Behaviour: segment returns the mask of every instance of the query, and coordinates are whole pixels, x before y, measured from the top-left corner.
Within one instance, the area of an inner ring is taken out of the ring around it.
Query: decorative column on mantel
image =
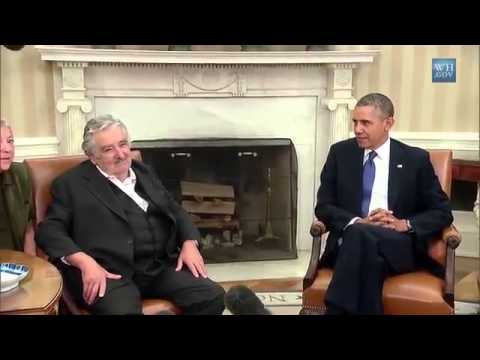
[[[330,112],[330,123],[331,127],[330,136],[330,144],[349,138],[350,112],[354,109],[356,102],[352,95],[353,85],[353,70],[357,65],[350,63],[344,63],[340,64],[329,64],[328,95],[323,101]]]
[[[81,141],[86,118],[86,114],[92,111],[92,103],[86,96],[86,90],[84,80],[84,69],[89,65],[84,62],[57,62],[62,71],[62,80],[61,97],[57,100],[56,109],[63,114],[62,133],[60,148],[60,153],[65,154],[77,154],[82,153],[81,145]]]

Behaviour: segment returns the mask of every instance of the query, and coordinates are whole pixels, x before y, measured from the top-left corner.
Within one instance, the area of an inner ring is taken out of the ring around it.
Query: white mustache
[[[128,161],[129,159],[128,157],[124,159],[119,159],[115,161],[115,163],[116,165],[121,164]]]

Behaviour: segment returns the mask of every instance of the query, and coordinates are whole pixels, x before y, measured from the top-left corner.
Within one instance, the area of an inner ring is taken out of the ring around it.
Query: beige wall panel
[[[354,95],[358,98],[369,92],[381,92],[391,97],[396,107],[396,113],[397,123],[394,130],[404,132],[479,132],[479,46],[461,45],[424,46],[420,45],[370,45],[368,49],[379,49],[381,53],[373,64],[363,65],[356,71]],[[457,64],[456,83],[432,83],[432,58],[456,58]],[[348,46],[349,49],[366,48],[363,46]]]
[[[52,64],[41,61],[39,52],[32,46],[27,46],[20,51],[11,51],[1,46],[0,55],[1,72],[0,77],[0,113],[2,118],[6,118],[13,127],[17,137],[38,137],[55,136],[53,88]]]
[[[393,130],[403,132],[479,132],[479,46],[464,45],[460,46],[382,45],[359,46],[355,45],[331,46],[332,49],[377,49],[382,51],[373,64],[363,65],[356,70],[354,95],[358,98],[364,94],[375,91],[382,92],[390,96],[395,103],[397,123]],[[55,136],[55,132],[52,65],[40,60],[40,54],[31,46],[27,46],[21,51],[13,52],[1,46],[1,81],[0,114],[11,122],[15,129],[16,135],[22,137],[38,137]],[[431,60],[435,57],[452,57],[457,59],[457,83],[431,83]]]

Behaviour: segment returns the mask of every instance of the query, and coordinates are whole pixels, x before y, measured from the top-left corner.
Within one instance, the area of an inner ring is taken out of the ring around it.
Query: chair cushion
[[[444,285],[444,281],[426,272],[419,271],[391,277],[387,278],[384,284],[383,294],[384,298],[384,310],[385,314],[439,314],[453,314],[453,310],[444,300],[442,296],[442,290]],[[319,270],[312,286],[304,290],[303,295],[303,306],[310,308],[319,308],[324,306],[324,299],[326,290],[331,280],[333,273],[331,269],[324,268]]]
[[[386,314],[409,314],[413,315],[417,314],[434,315],[448,315],[453,314],[454,310],[446,303],[442,296],[444,284],[443,280],[425,271],[417,271],[419,272],[409,273],[388,278],[385,282],[383,291],[384,301],[384,310]]]
[[[324,298],[326,290],[330,282],[333,275],[333,270],[327,268],[323,268],[318,270],[314,281],[312,285],[308,288],[303,290],[303,294],[302,301],[304,307],[314,308],[317,307],[322,307],[324,304]]]
[[[153,315],[157,314],[162,311],[170,311],[178,315],[181,313],[181,310],[172,303],[170,301],[159,299],[146,299],[144,300],[143,301],[143,310],[142,310],[144,315]]]
[[[440,238],[436,238],[431,241],[429,246],[428,248],[428,252],[429,256],[435,260],[440,264],[444,266],[445,266],[446,262],[447,246],[445,241],[444,241]]]

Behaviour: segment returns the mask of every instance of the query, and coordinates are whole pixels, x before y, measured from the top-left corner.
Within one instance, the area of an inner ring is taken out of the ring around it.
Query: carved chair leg
[[[303,306],[299,313],[299,315],[324,315],[326,311],[326,307],[323,305],[320,305],[316,306]]]

